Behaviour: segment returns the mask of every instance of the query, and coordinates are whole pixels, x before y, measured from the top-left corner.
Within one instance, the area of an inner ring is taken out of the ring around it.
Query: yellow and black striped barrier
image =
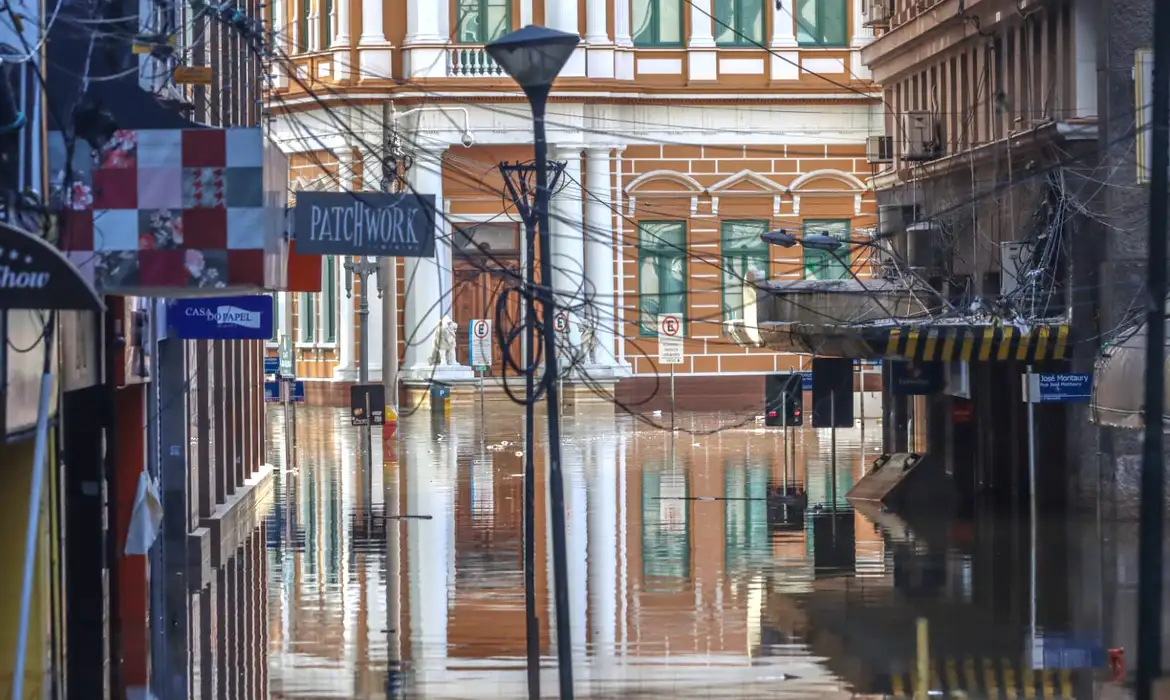
[[[899,327],[876,329],[867,339],[874,355],[890,359],[930,361],[1002,361],[1015,360],[1029,363],[1068,358],[1069,325],[1065,324],[1035,326],[1024,332],[1014,326],[980,325],[958,325]]]
[[[1034,670],[1025,664],[1005,658],[999,659],[969,657],[930,659],[931,678],[928,686],[930,697],[957,697],[998,699],[1046,699],[1061,700],[1073,698],[1074,670]],[[880,689],[894,698],[913,698],[917,682],[917,672],[913,670],[902,673],[890,673],[889,688]],[[906,664],[909,669],[914,664]]]

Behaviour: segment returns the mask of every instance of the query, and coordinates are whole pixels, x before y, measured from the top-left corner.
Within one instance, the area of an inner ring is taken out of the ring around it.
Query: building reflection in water
[[[670,435],[623,418],[566,417],[564,444],[568,558],[575,674],[581,696],[610,697],[626,692],[712,697],[772,697],[781,684],[787,697],[816,697],[889,692],[895,674],[912,667],[914,618],[928,605],[945,619],[963,619],[971,644],[939,634],[940,654],[1020,654],[1019,626],[974,608],[980,577],[978,548],[920,534],[895,518],[853,512],[843,498],[864,470],[860,429],[839,430],[836,470],[828,453],[829,435],[809,429],[797,434],[795,481],[807,487],[808,512],[768,500],[783,481],[784,447],[776,432],[748,427],[700,437]],[[299,449],[295,468],[282,470],[269,529],[272,690],[274,698],[523,697],[525,693],[522,419],[508,408],[489,412],[483,427],[476,408],[437,420],[421,415],[401,422],[401,442],[385,458],[376,442],[370,468],[363,468],[356,434],[338,410],[302,409],[298,411]],[[549,516],[543,450],[537,450],[537,598],[545,690],[556,688]],[[1001,590],[1017,590],[1019,568],[1000,561],[991,572]],[[858,639],[890,639],[889,644],[860,643]],[[866,440],[881,439],[872,426]]]

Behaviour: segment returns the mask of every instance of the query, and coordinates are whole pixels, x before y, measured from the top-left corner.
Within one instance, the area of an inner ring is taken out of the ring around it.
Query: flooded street
[[[1033,595],[1027,525],[1007,514],[961,522],[909,524],[890,513],[853,511],[843,498],[880,449],[878,422],[837,431],[834,461],[829,430],[796,430],[790,479],[807,490],[807,512],[774,498],[786,482],[783,432],[752,425],[706,434],[671,434],[628,416],[565,416],[564,427],[565,499],[575,686],[579,697],[825,698],[907,693],[914,681],[916,617],[930,620],[932,687],[992,698],[1019,686],[1023,697],[1093,697],[1084,675],[1060,669],[1096,661],[1033,666],[1037,645],[1084,627],[1068,611],[1096,608],[1070,571],[1092,576],[1095,569],[1071,562],[1068,527],[1041,525],[1046,546],[1037,552],[1040,595]],[[421,413],[403,422],[396,456],[376,438],[369,467],[360,453],[358,433],[341,409],[301,408],[296,411],[296,458],[284,464],[284,422],[280,409],[269,411],[269,456],[278,469],[274,509],[268,518],[270,683],[272,698],[520,698],[526,695],[523,565],[523,415],[513,405],[489,404],[485,426],[475,407],[457,407],[448,418]],[[537,605],[542,637],[542,696],[557,696],[550,532],[543,455],[537,456]],[[699,433],[718,427],[714,419],[687,415],[678,424]]]

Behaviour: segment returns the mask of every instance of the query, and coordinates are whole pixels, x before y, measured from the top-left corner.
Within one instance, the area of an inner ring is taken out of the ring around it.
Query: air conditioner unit
[[[902,128],[903,147],[901,155],[902,159],[911,161],[920,160],[930,160],[940,157],[942,153],[941,125],[938,121],[929,111],[916,110],[903,113]]]
[[[864,27],[884,29],[889,28],[890,16],[890,7],[889,0],[863,0],[861,12],[862,16],[862,23]]]
[[[893,138],[889,136],[869,136],[866,142],[866,152],[867,162],[871,164],[888,163],[893,161]]]

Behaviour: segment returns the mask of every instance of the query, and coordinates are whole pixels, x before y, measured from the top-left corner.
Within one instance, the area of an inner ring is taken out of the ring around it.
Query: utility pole
[[[1165,194],[1170,186],[1170,38],[1170,3],[1157,1],[1154,5],[1152,126],[1151,143],[1152,160],[1149,193],[1149,253],[1144,433],[1140,504],[1137,700],[1151,700],[1154,680],[1161,676],[1164,512],[1165,504],[1165,468],[1163,446],[1165,367],[1165,309],[1167,293],[1167,232],[1170,214]]]
[[[398,376],[399,372],[398,351],[397,257],[379,258],[380,273],[384,286],[380,285],[380,292],[386,293],[383,300],[382,339],[383,346],[382,375],[386,394],[397,415],[399,406],[398,393]],[[382,108],[382,171],[381,190],[387,193],[399,191],[398,183],[402,177],[400,166],[405,165],[403,158],[391,101],[386,101]]]

